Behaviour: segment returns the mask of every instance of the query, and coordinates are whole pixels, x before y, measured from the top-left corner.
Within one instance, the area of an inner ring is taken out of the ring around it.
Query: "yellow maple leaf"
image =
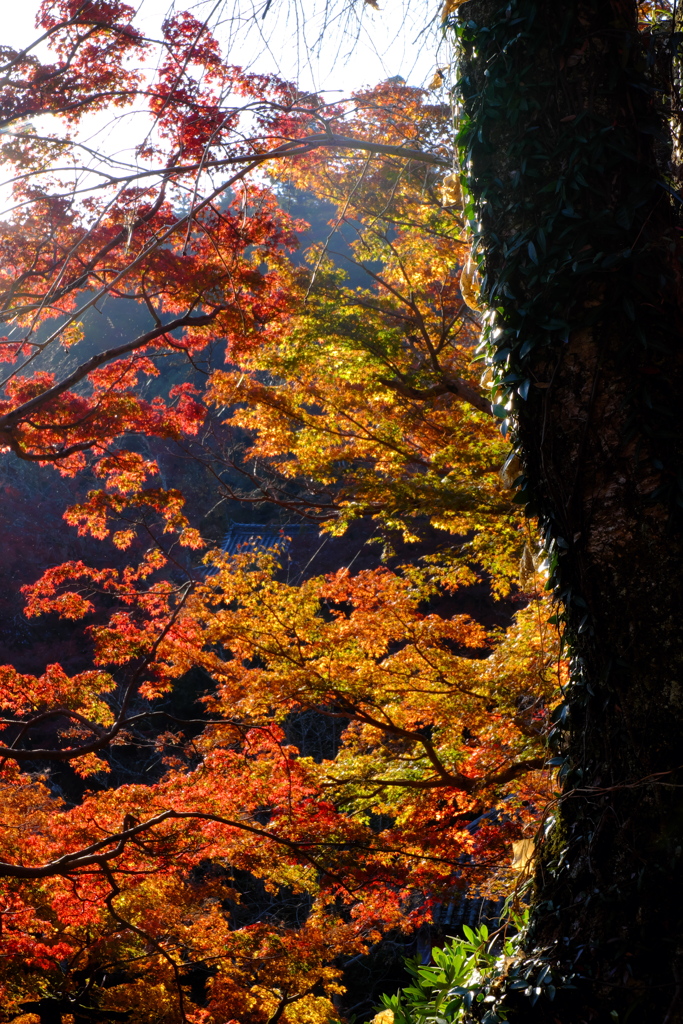
[[[434,90],[438,89],[442,86],[444,79],[444,73],[441,69],[437,69],[434,74],[427,87],[430,90]]]
[[[61,342],[65,347],[69,347],[82,341],[84,336],[84,328],[82,323],[78,321],[75,321],[63,330],[60,338]]]
[[[441,13],[441,20],[446,22],[447,18],[466,0],[445,0]]]

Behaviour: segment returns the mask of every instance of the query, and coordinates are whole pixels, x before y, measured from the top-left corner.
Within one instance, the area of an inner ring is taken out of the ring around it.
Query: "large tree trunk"
[[[582,1020],[683,1022],[683,494],[682,425],[683,365],[678,206],[666,184],[666,104],[657,88],[667,81],[667,61],[652,34],[637,33],[635,4],[626,0],[540,3],[529,0],[471,0],[458,10],[465,57],[462,64],[467,174],[480,219],[485,294],[498,311],[490,348],[513,399],[512,430],[523,460],[530,513],[539,512],[552,551],[555,583],[564,603],[574,671],[559,748],[567,755],[563,791],[538,869],[532,931],[528,950],[574,974],[575,989],[559,989],[553,1003],[541,998],[533,1010],[521,999],[517,1019],[579,1024]]]

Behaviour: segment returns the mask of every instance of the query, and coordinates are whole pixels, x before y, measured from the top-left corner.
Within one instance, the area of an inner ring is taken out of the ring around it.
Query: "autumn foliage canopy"
[[[208,27],[186,12],[171,16],[154,42],[135,28],[132,9],[116,0],[44,0],[37,20],[52,57],[1,47],[0,148],[12,189],[11,209],[0,223],[0,307],[4,324],[0,432],[4,459],[31,462],[73,481],[77,498],[63,511],[67,525],[100,554],[54,564],[24,585],[24,615],[80,628],[88,665],[71,675],[57,662],[32,675],[9,663],[0,668],[2,821],[0,831],[0,1021],[115,1020],[202,1024],[314,1024],[346,1018],[344,967],[392,934],[410,934],[459,893],[508,893],[511,843],[533,835],[551,792],[545,743],[564,674],[533,530],[514,502],[514,464],[500,473],[509,453],[476,353],[480,328],[463,197],[453,183],[449,109],[429,93],[392,81],[335,102],[226,63]],[[189,493],[166,485],[155,454],[167,443],[204,467],[220,499],[242,502],[245,516],[340,538],[358,530],[376,540],[374,564],[288,578],[283,566],[287,542],[227,552],[203,533]],[[120,110],[147,119],[131,164],[85,145],[78,127],[90,116]],[[83,324],[106,302],[133,308],[139,329],[105,348]],[[328,240],[305,244],[307,224],[289,212],[293,193],[331,210]],[[308,714],[336,740],[324,756],[312,756],[293,741],[293,725]],[[466,614],[468,595],[478,586],[504,626]],[[174,697],[183,680],[195,680],[194,712],[181,715]],[[70,792],[55,786],[55,766],[69,766]],[[123,756],[136,768],[127,782],[114,767]]]

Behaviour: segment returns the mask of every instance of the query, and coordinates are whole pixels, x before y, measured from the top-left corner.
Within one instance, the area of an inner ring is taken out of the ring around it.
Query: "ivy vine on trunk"
[[[553,823],[539,853],[533,913],[526,952],[573,974],[573,985],[534,1005],[510,992],[505,999],[513,1018],[577,1024],[581,1020],[683,1021],[683,816],[681,734],[683,714],[683,634],[680,628],[683,482],[679,400],[682,384],[680,203],[668,148],[670,114],[666,70],[675,64],[677,39],[670,24],[644,30],[632,0],[585,0],[546,4],[528,0],[470,0],[449,17],[449,29],[459,37],[462,117],[459,141],[488,313],[484,344],[512,438],[525,468],[519,496],[544,526],[556,595],[561,599],[573,658],[572,680],[554,732],[564,780]]]

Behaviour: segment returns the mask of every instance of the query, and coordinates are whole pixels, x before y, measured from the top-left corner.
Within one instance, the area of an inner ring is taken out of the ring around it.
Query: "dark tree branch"
[[[455,395],[475,408],[489,415],[493,415],[491,403],[486,399],[470,384],[460,378],[450,378],[444,377],[442,381],[428,388],[419,388],[413,387],[400,380],[385,378],[380,378],[381,383],[403,396],[420,401],[427,401],[445,394],[450,393]]]
[[[9,877],[33,879],[67,875],[92,866],[103,868],[122,853],[128,843],[167,820],[189,820],[210,821],[243,831],[274,842],[305,858],[311,865],[341,885],[341,881],[308,852],[306,848],[314,846],[345,845],[341,844],[317,843],[311,840],[292,840],[247,823],[208,813],[169,809],[143,822],[132,824],[119,832],[41,865],[29,866],[0,861],[0,877]]]
[[[132,341],[107,350],[92,357],[81,365],[66,378],[32,398],[0,418],[0,436],[2,440],[27,416],[80,382],[90,373],[102,365],[121,356],[131,353],[145,346],[157,338],[180,327],[189,326],[205,326],[211,323],[220,312],[220,308],[216,308],[209,313],[195,316],[189,314],[159,326]]]

